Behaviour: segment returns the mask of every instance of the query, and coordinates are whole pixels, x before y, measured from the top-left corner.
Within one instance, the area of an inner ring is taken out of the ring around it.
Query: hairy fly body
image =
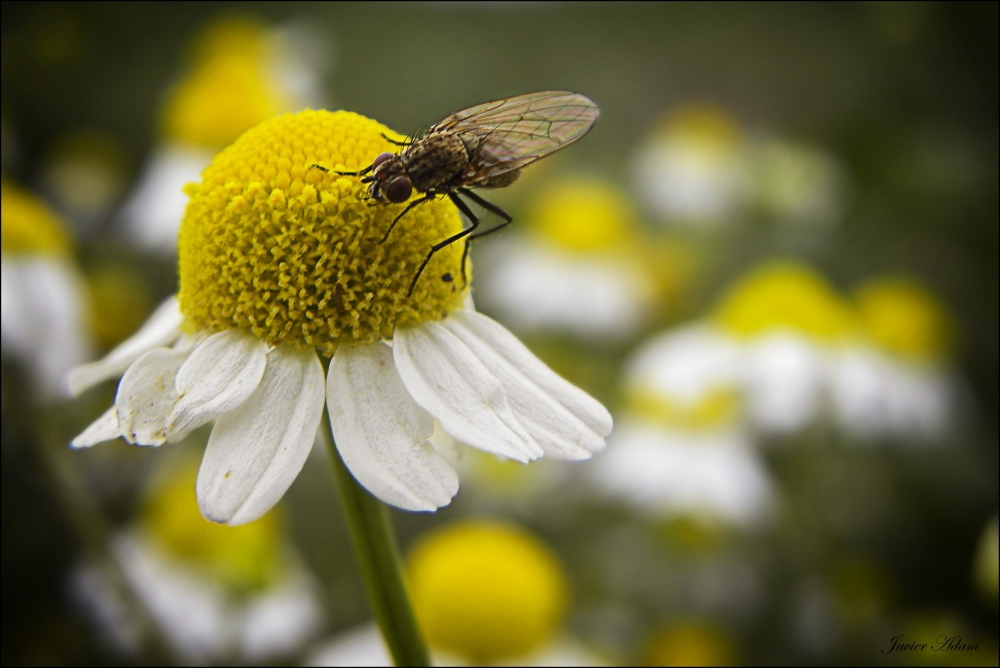
[[[473,192],[471,188],[500,188],[511,184],[518,178],[521,168],[579,139],[593,126],[599,115],[598,107],[583,95],[568,92],[548,91],[484,103],[453,114],[407,142],[394,142],[403,149],[398,153],[382,153],[367,167],[355,172],[335,172],[340,175],[362,176],[362,183],[369,183],[368,194],[378,202],[399,204],[409,200],[414,190],[424,196],[414,200],[393,220],[381,241],[386,240],[399,220],[416,205],[446,195],[470,221],[471,226],[432,246],[412,279],[409,290],[411,296],[419,277],[434,254],[454,242],[465,239],[462,263],[463,280],[470,241],[503,228],[513,220],[510,215]],[[503,219],[500,225],[478,233],[480,222],[460,194]],[[319,165],[314,166],[325,171],[330,171]]]

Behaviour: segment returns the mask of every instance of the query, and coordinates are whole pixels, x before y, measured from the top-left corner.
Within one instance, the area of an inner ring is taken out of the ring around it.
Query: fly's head
[[[406,201],[412,193],[413,188],[408,176],[405,165],[399,155],[387,152],[379,155],[373,162],[371,174],[362,179],[362,183],[369,183],[368,194],[378,202],[399,204]]]

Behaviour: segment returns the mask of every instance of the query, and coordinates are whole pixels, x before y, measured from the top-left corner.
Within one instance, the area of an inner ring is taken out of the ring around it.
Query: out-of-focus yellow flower
[[[161,547],[211,578],[238,592],[249,592],[266,588],[282,575],[285,565],[282,560],[280,539],[283,529],[283,519],[279,509],[268,513],[256,521],[234,528],[225,527],[202,520],[195,493],[195,481],[197,477],[197,463],[193,462],[175,472],[154,489],[143,509],[141,524]]]
[[[484,250],[482,279],[478,290],[483,304],[501,313],[522,329],[555,331],[590,340],[627,338],[655,315],[661,291],[655,266],[662,259],[655,257],[638,228],[635,210],[625,193],[600,179],[574,177],[558,180],[544,188],[530,205],[526,223],[532,234],[501,241]]]
[[[197,180],[199,174],[211,161],[214,154],[237,139],[242,133],[271,117],[306,106],[305,97],[316,97],[313,77],[299,72],[305,65],[285,67],[290,61],[274,30],[264,23],[246,16],[227,16],[212,22],[196,40],[189,68],[168,95],[160,120],[161,140],[121,213],[129,235],[143,247],[169,254],[176,253],[177,232],[187,199],[182,190],[184,184]]]
[[[720,108],[694,103],[662,117],[651,138],[639,149],[633,162],[633,179],[642,200],[664,223],[690,227],[716,227],[730,222],[745,202],[749,189],[749,176],[745,142],[737,122]]]
[[[280,512],[272,512],[255,522],[231,530],[202,521],[195,496],[196,462],[188,458],[169,467],[150,489],[136,523],[116,534],[109,546],[129,584],[177,653],[189,663],[204,663],[222,657],[259,661],[293,653],[320,628],[323,613],[316,594],[316,583],[300,563],[292,546],[287,542]],[[108,588],[107,574],[100,564],[82,564],[74,575],[75,587],[103,630],[125,648],[135,649],[128,619],[121,618],[114,588]]]
[[[6,254],[65,256],[72,250],[72,242],[60,217],[41,201],[20,187],[4,179],[0,188],[0,215],[2,222],[0,229],[0,251]]]
[[[854,312],[817,271],[798,261],[770,261],[754,268],[727,289],[712,313],[712,319],[719,331],[732,338],[740,347],[738,375],[746,398],[747,413],[753,423],[763,431],[786,434],[801,430],[821,414],[830,375],[830,359],[836,349],[855,334],[857,327]]]
[[[955,326],[945,306],[916,280],[896,276],[872,278],[856,289],[855,298],[860,324],[860,336],[843,349],[833,368],[832,400],[837,416],[847,430],[863,438],[891,436],[914,442],[935,441],[948,432],[954,416],[959,380],[950,364],[949,353],[953,344]]]
[[[736,665],[738,660],[735,644],[723,630],[707,622],[691,620],[666,625],[654,633],[649,640],[642,661],[643,665],[652,666],[727,666]]]
[[[475,521],[449,526],[424,538],[412,551],[407,571],[416,614],[430,644],[442,650],[454,652],[477,663],[489,663],[524,655],[539,647],[556,632],[562,621],[567,602],[567,583],[557,559],[539,540],[516,526],[486,521]]]
[[[715,319],[725,329],[739,336],[750,337],[781,329],[794,330],[823,341],[832,341],[852,333],[856,325],[851,308],[829,285],[821,275],[805,265],[790,261],[777,261],[758,266],[730,287],[722,297],[715,311]]]
[[[29,366],[29,380],[44,398],[66,396],[65,374],[89,357],[91,347],[86,325],[86,304],[83,280],[72,260],[72,241],[61,218],[41,201],[20,187],[5,180],[0,183],[0,284],[2,291],[2,342],[4,353],[21,357]]]
[[[865,331],[873,341],[887,351],[907,359],[925,361],[945,358],[950,350],[954,336],[953,321],[941,301],[917,281],[902,277],[884,277],[867,282],[857,289],[855,298]]]
[[[533,224],[532,228],[545,240],[562,248],[581,251],[607,250],[616,247],[634,236],[635,212],[625,195],[609,185],[590,179],[566,179],[545,188],[542,195],[536,199],[528,217]]]

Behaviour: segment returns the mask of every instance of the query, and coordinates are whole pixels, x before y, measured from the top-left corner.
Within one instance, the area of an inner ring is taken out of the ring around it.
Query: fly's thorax
[[[469,154],[461,138],[457,135],[449,133],[433,133],[416,142],[404,150],[401,157],[413,187],[420,192],[441,188],[464,170],[469,161]]]

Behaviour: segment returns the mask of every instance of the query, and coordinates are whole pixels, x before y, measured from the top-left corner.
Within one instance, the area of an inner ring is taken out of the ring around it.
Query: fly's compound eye
[[[411,184],[407,178],[401,176],[390,181],[385,189],[385,195],[388,200],[393,203],[401,203],[409,199],[412,192],[412,188]]]
[[[372,167],[375,168],[390,158],[394,157],[394,154],[390,152],[385,152],[377,156],[373,162]]]

